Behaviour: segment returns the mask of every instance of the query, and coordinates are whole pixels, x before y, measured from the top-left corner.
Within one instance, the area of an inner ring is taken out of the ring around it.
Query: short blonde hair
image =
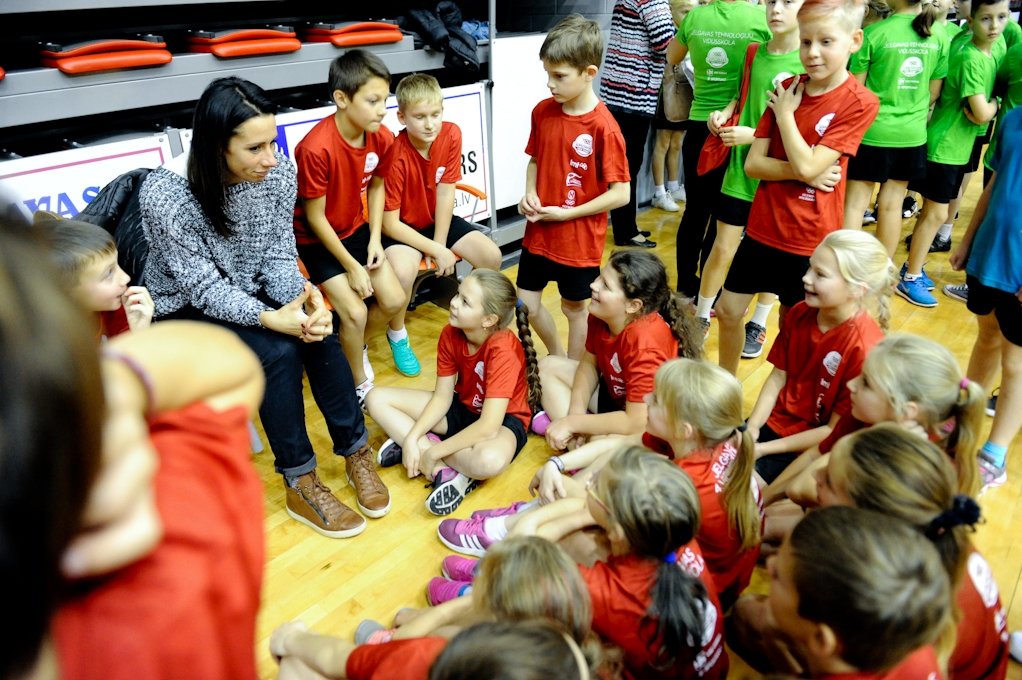
[[[867,11],[867,6],[865,0],[805,0],[797,15],[799,20],[814,20],[822,18],[833,18],[845,29],[850,33],[860,30]]]
[[[398,84],[395,93],[399,112],[411,106],[422,103],[437,103],[442,105],[443,99],[442,90],[436,78],[431,75],[420,73],[413,73],[402,78]]]
[[[540,49],[540,57],[545,63],[553,65],[566,64],[582,71],[591,65],[599,67],[602,61],[603,49],[603,41],[602,32],[598,23],[575,13],[561,20],[549,31]]]

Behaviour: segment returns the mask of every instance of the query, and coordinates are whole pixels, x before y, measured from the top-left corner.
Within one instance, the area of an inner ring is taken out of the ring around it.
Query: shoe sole
[[[442,484],[430,493],[425,502],[427,510],[432,514],[439,516],[446,516],[455,511],[468,494],[472,492],[479,484],[478,480],[471,479],[463,491],[458,490],[453,480]]]
[[[746,359],[752,359],[757,358],[762,355],[763,351],[763,345],[759,345],[757,350],[754,352],[749,352],[743,349],[741,356],[741,358]]]
[[[354,529],[330,531],[318,526],[306,518],[296,513],[289,508],[285,508],[288,515],[293,519],[305,525],[325,537],[341,539],[354,537],[362,533],[367,528],[367,522],[363,521],[363,523]]]
[[[352,480],[348,477],[348,485],[354,490],[356,490],[356,504],[360,511],[367,517],[375,519],[381,518],[389,513],[392,504],[391,500],[388,489],[388,502],[384,508],[377,510],[373,510],[366,507],[358,500],[356,488]]]
[[[928,304],[917,301],[912,298],[906,293],[902,292],[899,288],[895,288],[895,293],[912,304],[924,308],[932,308],[937,306],[937,301]]]
[[[946,289],[942,292],[948,297],[952,299],[956,300],[967,304],[968,300],[967,296],[961,296],[957,294],[950,293]]]
[[[398,452],[402,450],[393,439],[387,439],[377,452],[376,461],[379,466],[384,467],[392,467],[402,462],[402,455],[389,455],[391,451],[388,446],[397,447]]]
[[[406,377],[416,377],[420,375],[421,371],[421,367],[414,372],[409,372],[404,370],[400,367],[395,364],[395,368],[397,369],[399,373]]]
[[[998,488],[1006,484],[1008,475],[1004,474],[982,486],[977,495],[977,498],[982,496],[987,492]]]
[[[437,534],[440,541],[451,550],[460,554],[473,557],[482,558],[486,553],[486,548],[479,545],[479,547],[468,546],[448,541],[441,533],[438,525]]]

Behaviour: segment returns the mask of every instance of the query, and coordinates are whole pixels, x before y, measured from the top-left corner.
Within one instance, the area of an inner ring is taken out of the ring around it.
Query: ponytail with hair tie
[[[663,562],[669,564],[676,564],[677,560],[677,554],[674,552],[670,552],[663,558]]]
[[[947,532],[961,526],[973,527],[981,520],[981,511],[979,505],[970,497],[963,494],[954,496],[951,508],[943,512],[932,520],[926,531],[927,538],[935,539]]]

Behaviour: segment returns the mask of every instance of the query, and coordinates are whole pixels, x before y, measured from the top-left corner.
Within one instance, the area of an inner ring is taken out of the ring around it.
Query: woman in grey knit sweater
[[[149,173],[139,193],[143,227],[150,248],[144,276],[156,305],[156,319],[191,319],[220,324],[233,330],[260,358],[268,383],[259,416],[275,457],[275,466],[285,479],[287,513],[325,536],[341,538],[357,535],[365,529],[366,519],[340,502],[316,474],[316,457],[305,427],[302,375],[307,372],[315,401],[322,412],[337,455],[345,456],[347,477],[355,488],[357,504],[365,516],[381,517],[390,510],[390,494],[377,475],[365,423],[355,395],[353,381],[321,294],[299,272],[292,222],[297,190],[295,167],[275,149],[275,106],[260,87],[239,78],[222,78],[211,83],[196,105],[191,152]]]

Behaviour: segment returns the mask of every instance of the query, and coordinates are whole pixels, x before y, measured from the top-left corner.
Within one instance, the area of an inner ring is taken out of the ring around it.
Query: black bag
[[[449,34],[446,26],[434,12],[422,9],[411,9],[400,23],[402,29],[418,34],[424,44],[438,51],[444,51],[449,41]]]
[[[450,38],[448,44],[444,64],[445,68],[450,68],[474,75],[480,73],[480,65],[477,50],[478,44],[476,38],[459,27],[449,26],[448,30]]]

